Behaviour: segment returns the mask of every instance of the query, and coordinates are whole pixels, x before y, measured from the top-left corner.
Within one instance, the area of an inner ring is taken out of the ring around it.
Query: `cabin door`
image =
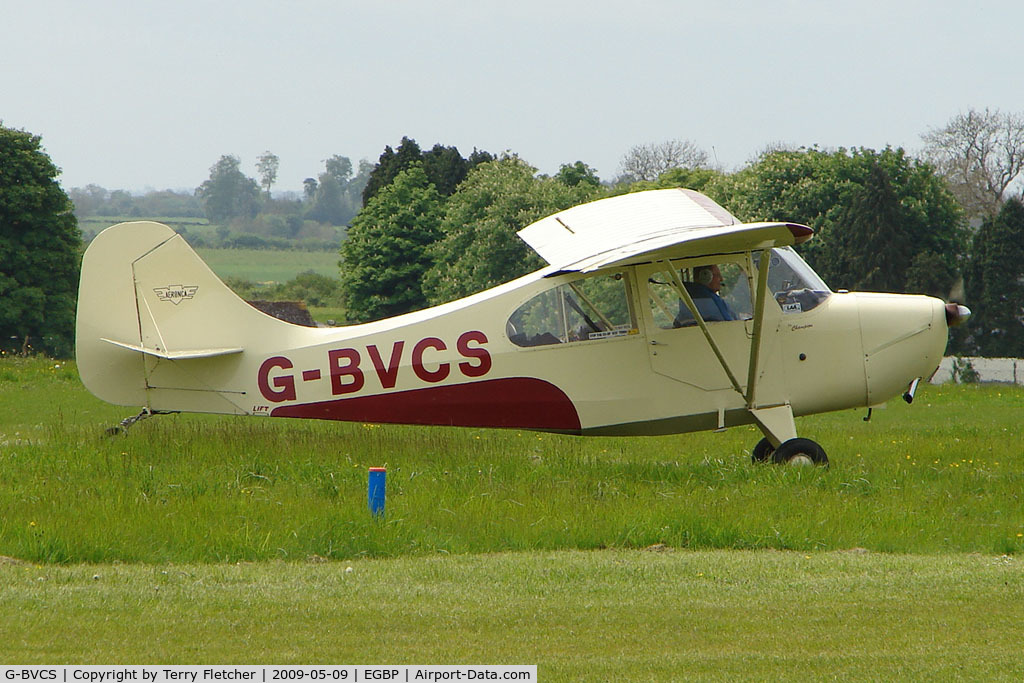
[[[718,263],[710,263],[707,258],[671,262],[678,275],[671,274],[667,262],[649,266],[643,279],[647,282],[645,311],[650,363],[654,372],[705,391],[712,391],[733,388],[733,383],[708,340],[680,295],[678,286],[684,286],[706,323],[708,331],[741,388],[745,391],[752,333],[752,310],[748,281],[741,257],[720,257]]]

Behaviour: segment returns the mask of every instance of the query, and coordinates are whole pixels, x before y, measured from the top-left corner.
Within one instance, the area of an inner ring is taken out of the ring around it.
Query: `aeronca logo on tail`
[[[163,287],[153,288],[160,302],[170,302],[176,305],[187,299],[192,299],[198,290],[198,286],[176,284]]]

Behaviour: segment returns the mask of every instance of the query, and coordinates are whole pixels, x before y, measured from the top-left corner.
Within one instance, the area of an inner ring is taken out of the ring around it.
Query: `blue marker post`
[[[368,484],[368,505],[371,513],[374,517],[383,516],[385,507],[386,491],[386,468],[382,467],[369,467]]]

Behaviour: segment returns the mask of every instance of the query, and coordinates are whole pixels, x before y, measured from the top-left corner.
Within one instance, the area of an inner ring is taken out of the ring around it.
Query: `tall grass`
[[[73,365],[38,359],[0,360],[0,554],[38,562],[232,562],[240,560],[381,557],[423,554],[667,546],[685,548],[865,549],[890,552],[1014,554],[1024,549],[1024,451],[1019,415],[1024,403],[1024,390],[999,386],[924,387],[913,406],[893,405],[865,424],[854,411],[798,420],[799,431],[825,445],[834,464],[830,470],[752,466],[747,453],[760,436],[753,428],[658,438],[581,438],[517,431],[409,427],[191,415],[159,416],[135,425],[126,436],[106,437],[103,430],[133,411],[99,403],[80,386]],[[388,466],[387,514],[380,520],[369,517],[366,502],[367,467]]]

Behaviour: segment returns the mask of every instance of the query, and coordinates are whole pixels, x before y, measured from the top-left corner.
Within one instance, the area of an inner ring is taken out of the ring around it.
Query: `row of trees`
[[[605,187],[585,164],[566,165],[553,177],[538,176],[535,169],[511,155],[477,165],[449,197],[443,197],[420,163],[412,162],[370,200],[354,221],[342,250],[342,285],[352,317],[357,320],[370,320],[457,298],[534,270],[543,264],[514,233],[540,217],[585,201],[636,190],[686,186],[706,193],[745,221],[783,218],[811,225],[819,235],[804,252],[825,278],[840,288],[888,291],[915,291],[946,297],[957,280],[968,234],[957,201],[930,167],[895,149],[823,152],[817,149],[771,152],[741,171],[730,174],[706,168],[668,169],[654,179]]]
[[[230,233],[249,233],[275,239],[323,239],[327,234],[338,238],[339,230],[327,228],[347,226],[362,206],[362,194],[375,166],[364,160],[355,168],[348,157],[333,155],[324,162],[325,169],[316,176],[303,180],[303,194],[285,193],[276,197],[272,194],[279,167],[279,158],[269,150],[258,157],[256,165],[258,179],[249,176],[243,171],[240,157],[223,154],[210,169],[210,176],[192,192],[158,191],[135,195],[123,190],[111,191],[96,185],[70,189],[69,194],[79,219],[93,216],[112,217],[164,217],[205,219],[221,228],[218,234],[222,242],[228,243]]]
[[[1024,355],[1024,214],[1020,171],[1024,166],[1024,117],[986,110],[969,112],[924,135],[926,146],[919,160],[899,149],[869,150],[772,149],[734,174],[707,167],[707,156],[692,143],[675,141],[632,148],[623,161],[623,181],[603,185],[592,168],[581,162],[563,165],[555,176],[545,176],[512,153],[496,157],[479,150],[464,158],[456,148],[437,145],[425,152],[408,137],[395,149],[387,147],[376,165],[361,163],[358,173],[346,157],[333,156],[318,177],[306,179],[304,197],[286,200],[269,199],[277,174],[276,156],[266,153],[257,164],[261,182],[246,178],[236,157],[222,156],[194,197],[205,214],[228,220],[254,210],[271,214],[285,232],[313,216],[339,220],[344,196],[353,215],[349,238],[342,246],[341,288],[352,320],[369,320],[456,298],[516,277],[542,264],[514,233],[536,219],[573,205],[613,194],[657,187],[690,187],[703,191],[743,220],[787,219],[812,225],[819,235],[803,249],[806,257],[834,287],[953,295],[973,307],[976,316],[955,340],[957,351],[990,355]],[[5,347],[25,347],[29,338],[48,339],[41,347],[55,353],[70,353],[73,336],[75,286],[81,242],[68,198],[56,182],[57,169],[41,149],[38,136],[0,127],[0,335]],[[124,200],[125,196],[89,186],[77,198],[98,205]],[[155,193],[151,198],[154,213],[164,214],[181,195]]]
[[[195,193],[207,218],[212,222],[226,224],[251,221],[262,213],[283,216],[283,227],[276,236],[294,237],[305,219],[336,226],[346,226],[362,206],[362,192],[370,178],[372,167],[366,161],[361,162],[357,174],[349,157],[334,155],[325,161],[325,170],[316,177],[306,178],[303,183],[304,195],[301,199],[272,199],[271,190],[276,180],[279,161],[277,156],[268,151],[258,158],[257,167],[260,178],[259,183],[241,170],[241,161],[237,156],[224,155],[210,168],[210,177],[198,187]]]
[[[287,214],[337,226],[348,225],[362,207],[384,187],[391,183],[399,173],[413,163],[421,165],[442,197],[451,195],[473,166],[493,159],[493,155],[475,150],[468,158],[463,158],[457,148],[436,145],[425,153],[414,140],[403,138],[398,148],[386,147],[375,166],[362,159],[357,171],[348,157],[334,155],[325,161],[325,170],[316,177],[308,177],[303,182],[303,197],[301,202],[278,202],[275,207],[270,190],[276,182],[280,159],[270,151],[264,152],[257,160],[258,183],[242,171],[240,158],[225,154],[210,168],[210,177],[198,187],[195,193],[207,218],[212,222],[227,223],[240,219],[253,219],[262,211]]]
[[[177,192],[172,190],[154,191],[139,195],[120,189],[111,191],[95,183],[69,189],[67,194],[73,203],[76,216],[81,219],[94,216],[113,217],[176,217],[200,219],[204,217],[203,207],[194,193]]]
[[[834,288],[919,293],[965,301],[975,309],[971,325],[957,332],[952,348],[960,353],[1024,355],[1024,225],[1020,224],[1021,169],[1024,147],[1015,141],[1024,131],[1022,117],[972,111],[923,136],[927,146],[919,159],[900,149],[768,149],[745,168],[731,174],[708,167],[707,155],[689,141],[678,141],[633,147],[623,159],[619,183],[605,186],[586,164],[564,165],[554,177],[543,176],[514,154],[469,164],[465,179],[453,189],[436,182],[414,143],[406,138],[397,151],[388,148],[375,170],[379,174],[342,247],[342,292],[352,321],[372,320],[451,300],[508,280],[540,267],[541,262],[514,234],[534,220],[574,204],[624,192],[667,187],[687,187],[703,191],[745,221],[786,219],[811,225],[818,235],[802,249],[804,256]],[[987,125],[964,125],[982,119]]]

